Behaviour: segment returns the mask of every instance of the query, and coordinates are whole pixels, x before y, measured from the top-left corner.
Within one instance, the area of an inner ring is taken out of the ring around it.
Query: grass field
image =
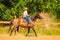
[[[43,32],[42,30],[42,25],[36,25],[34,26],[36,31],[37,35],[42,35],[42,32],[44,36],[45,35],[51,35],[55,36],[56,35],[60,35],[60,25],[54,25],[50,24],[47,28],[46,26]],[[9,26],[7,25],[2,26],[4,25],[0,25],[0,34],[9,34],[8,31]],[[18,31],[20,32],[18,33],[17,31],[16,36],[18,34],[23,34],[24,36],[27,32],[27,28],[23,30],[22,29]],[[31,29],[30,31],[30,35],[33,36],[34,34],[34,33]]]

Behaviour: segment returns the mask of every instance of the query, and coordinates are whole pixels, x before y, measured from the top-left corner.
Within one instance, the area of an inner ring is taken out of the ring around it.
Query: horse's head
[[[33,20],[31,21],[35,21],[37,19],[42,19],[42,18],[38,12],[36,15],[35,13],[34,17],[33,15],[31,19]]]
[[[39,14],[38,12],[35,16],[36,19],[42,19],[42,18]]]

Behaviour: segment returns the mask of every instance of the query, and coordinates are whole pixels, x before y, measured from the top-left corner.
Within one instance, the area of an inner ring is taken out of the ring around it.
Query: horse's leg
[[[28,31],[26,35],[27,36],[28,35],[30,31],[30,27],[28,27]]]
[[[8,30],[8,34],[11,30],[12,24],[13,20],[12,20],[9,25],[10,25],[9,29]]]
[[[19,33],[19,27],[18,25],[17,30]]]
[[[14,29],[14,27],[11,31],[10,35],[12,35],[12,33]]]
[[[11,24],[8,30],[8,34],[11,30],[12,25]]]
[[[36,37],[37,37],[36,31],[35,31],[34,27],[31,27],[34,32]]]
[[[15,34],[14,35],[16,34],[17,28],[16,26],[15,30]]]

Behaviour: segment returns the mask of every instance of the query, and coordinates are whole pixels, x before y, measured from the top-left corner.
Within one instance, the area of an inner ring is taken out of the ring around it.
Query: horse
[[[24,19],[22,17],[14,19],[14,20],[10,22],[10,26],[9,30],[11,30],[10,36],[11,34],[12,36],[12,33],[15,29],[15,34],[16,32],[19,28],[19,27],[28,28],[28,33],[27,31],[26,37],[29,33],[31,28],[35,34],[36,37],[37,35],[37,34],[34,28],[35,24],[34,26],[34,21],[35,23],[36,19],[42,19],[42,18],[39,14],[39,13],[36,14],[30,17],[30,22],[31,20],[30,25],[31,26],[28,26],[28,22],[26,21],[24,21]],[[12,26],[12,27],[11,28],[11,26]]]

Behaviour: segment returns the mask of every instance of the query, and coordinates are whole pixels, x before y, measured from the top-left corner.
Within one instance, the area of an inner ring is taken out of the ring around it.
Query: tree
[[[23,11],[24,7],[27,7],[28,9],[29,16],[30,15],[36,14],[34,13],[37,12],[46,12],[51,13],[52,17],[55,19],[56,19],[60,20],[60,0],[0,0],[0,19],[7,20],[11,20],[15,14],[17,17],[21,16],[21,14]]]

